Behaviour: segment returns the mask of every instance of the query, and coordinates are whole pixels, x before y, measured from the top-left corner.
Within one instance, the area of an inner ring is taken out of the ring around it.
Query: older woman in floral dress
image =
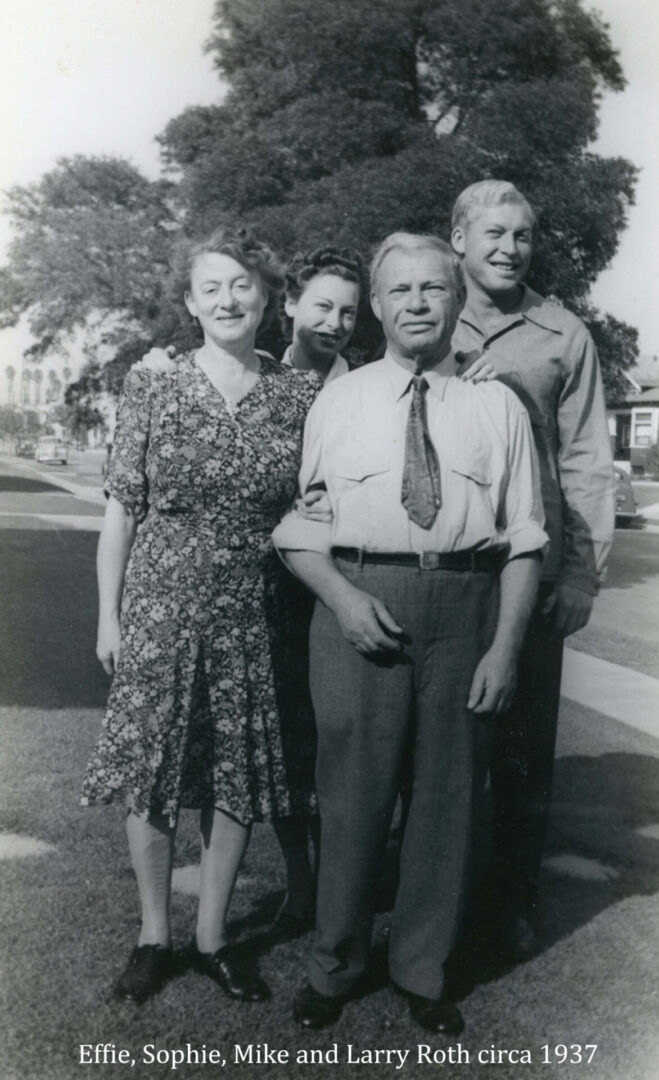
[[[100,744],[88,768],[82,802],[123,800],[128,808],[127,833],[142,909],[142,927],[137,946],[115,987],[115,996],[143,1001],[163,985],[171,965],[169,902],[175,829],[181,807],[201,809],[201,879],[198,921],[191,952],[197,969],[210,975],[231,997],[256,1001],[269,995],[264,981],[243,970],[226,942],[225,916],[252,822],[314,812],[313,749],[281,735],[282,687],[277,665],[284,652],[280,592],[283,574],[269,540],[272,529],[295,496],[304,417],[321,384],[314,372],[303,377],[254,350],[256,334],[283,283],[273,253],[248,234],[220,232],[187,250],[186,304],[203,328],[204,346],[183,357],[166,373],[129,372],[119,410],[107,486],[109,501],[99,545],[99,659],[114,678]]]

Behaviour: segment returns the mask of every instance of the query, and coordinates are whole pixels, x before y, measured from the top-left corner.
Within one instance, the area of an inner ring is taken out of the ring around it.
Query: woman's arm
[[[97,656],[107,674],[113,675],[118,662],[120,645],[120,635],[119,616],[126,568],[137,525],[135,518],[115,497],[109,496],[97,551],[97,574],[99,601],[99,612],[97,646]]]

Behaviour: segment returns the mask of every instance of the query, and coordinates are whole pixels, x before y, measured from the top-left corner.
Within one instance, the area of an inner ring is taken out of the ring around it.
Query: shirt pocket
[[[364,483],[371,478],[377,477],[390,471],[390,463],[382,459],[368,459],[362,458],[356,462],[350,461],[338,462],[336,468],[336,475],[342,486],[350,486]]]
[[[492,474],[490,465],[486,458],[478,456],[467,460],[451,464],[450,468],[452,472],[473,481],[481,487],[489,487],[492,483]]]
[[[349,546],[377,549],[381,540],[382,529],[387,526],[392,504],[399,505],[400,489],[392,493],[391,463],[384,458],[360,455],[351,460],[343,458],[336,466],[332,487],[333,504],[337,542]]]
[[[495,475],[490,461],[485,454],[478,453],[474,455],[465,455],[464,459],[451,462],[449,472],[442,487],[442,504],[444,508],[444,522],[452,538],[452,544],[456,546],[477,546],[494,537],[496,533],[497,505],[499,494]]]

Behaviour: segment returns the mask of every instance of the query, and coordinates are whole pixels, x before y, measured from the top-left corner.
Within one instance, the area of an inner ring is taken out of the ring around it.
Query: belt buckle
[[[439,568],[440,560],[439,553],[425,551],[420,553],[419,560],[420,568],[423,570],[438,570]]]

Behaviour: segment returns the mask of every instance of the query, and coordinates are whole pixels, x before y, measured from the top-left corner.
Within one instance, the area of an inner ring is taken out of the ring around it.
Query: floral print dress
[[[270,533],[295,498],[304,419],[321,382],[313,373],[302,376],[269,357],[262,357],[260,379],[236,407],[229,407],[196,362],[193,353],[178,358],[171,372],[130,371],[119,408],[106,490],[134,515],[138,525],[127,568],[122,600],[120,658],[113,681],[99,746],[89,765],[83,791],[83,804],[120,798],[137,814],[167,814],[173,822],[181,807],[216,807],[245,822],[314,811],[314,729],[305,688],[297,685],[300,663],[294,655],[287,572],[273,551]]]

